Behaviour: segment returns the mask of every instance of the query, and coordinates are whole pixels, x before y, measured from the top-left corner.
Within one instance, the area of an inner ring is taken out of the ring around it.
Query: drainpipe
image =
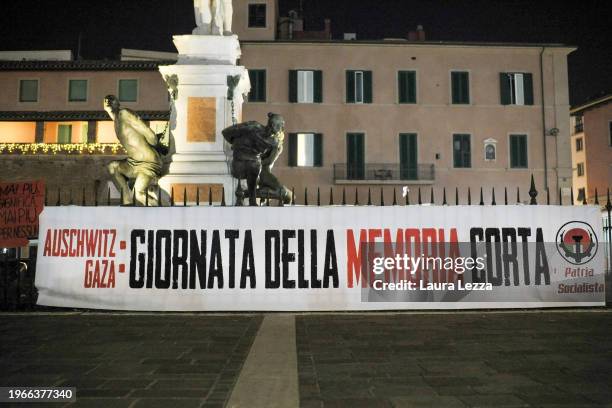
[[[548,182],[547,149],[547,145],[546,136],[547,136],[545,112],[544,79],[543,59],[543,55],[545,51],[546,47],[542,47],[540,54],[540,68],[541,108],[542,117],[543,137],[544,166],[544,186],[547,191],[548,189]]]

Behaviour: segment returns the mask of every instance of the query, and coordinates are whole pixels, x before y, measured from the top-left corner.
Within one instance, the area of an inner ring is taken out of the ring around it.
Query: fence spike
[[[583,194],[583,199],[582,203],[583,205],[587,205],[588,204],[587,199],[587,192],[586,194],[587,189],[585,189],[585,194]]]
[[[222,185],[221,197],[222,195],[221,200],[221,206],[224,207],[226,206],[225,195],[224,185],[223,187]]]
[[[265,198],[266,206],[269,207],[270,207],[270,191],[268,190],[266,190],[266,200]]]
[[[209,206],[212,206],[213,204],[212,192],[212,188],[213,187],[209,186],[208,199],[209,197]]]
[[[358,189],[359,188],[355,187],[355,201],[354,205],[357,206],[361,205],[359,203]]]
[[[432,185],[430,195],[430,204],[432,205],[436,204],[434,202],[434,189]]]
[[[73,205],[74,204],[73,197],[72,186],[69,190],[69,205]]]
[[[508,196],[507,187],[504,187],[504,205],[508,205]]]
[[[304,198],[304,205],[307,206],[308,206],[308,189],[309,188],[305,187]]]
[[[145,195],[145,207],[148,207],[149,205],[149,199],[148,188]]]
[[[480,191],[480,200],[479,205],[484,205],[483,193],[483,189],[481,186]]]
[[[278,207],[284,207],[284,200],[283,189],[281,188],[279,188],[278,192],[279,196],[279,200]]]
[[[320,187],[317,187],[317,206],[320,206],[321,205],[320,192]]]
[[[124,204],[124,192],[122,187],[120,190],[120,206],[123,206]]]
[[[199,206],[200,204],[200,191],[199,187],[200,186],[196,187],[196,206]]]
[[[459,198],[458,187],[456,187],[455,196],[455,205],[459,205]]]
[[[517,185],[517,191],[516,198],[517,204],[520,204],[521,203],[520,198],[520,189]]]
[[[529,196],[531,197],[530,201],[530,205],[537,205],[537,197],[538,193],[535,186],[535,183],[533,173],[531,176],[531,183],[529,192]]]
[[[56,206],[60,206],[61,204],[61,189],[59,186],[57,190],[57,195]]]
[[[405,205],[410,205],[410,198],[409,200],[410,193],[409,195],[410,191],[409,189],[406,190],[405,201]]]
[[[86,191],[85,187],[83,187],[82,194],[82,201],[81,205],[84,206],[86,206],[86,201],[85,194],[86,196]]]
[[[47,206],[48,204],[48,189],[49,188],[45,187],[44,198],[44,206]]]
[[[547,205],[550,205],[550,189],[548,188],[546,188],[547,201]]]
[[[345,187],[343,187],[342,194],[342,205],[345,206],[346,206],[346,191]]]
[[[158,183],[157,200],[158,200],[157,203],[158,207],[162,207],[163,205],[162,200],[161,187]]]
[[[608,187],[607,192],[607,200],[606,207],[605,207],[608,213],[608,216],[612,209],[612,204],[610,196],[610,190]],[[609,225],[609,227],[612,227],[612,225]]]
[[[559,190],[558,199],[558,203],[560,206],[563,205],[562,200],[562,189],[560,186]]]
[[[380,190],[380,206],[385,206],[384,198],[384,194],[383,187],[381,187]]]
[[[443,201],[442,205],[448,205],[447,200],[445,186],[443,189]]]
[[[574,197],[573,188],[571,188],[570,199],[570,205],[572,205],[573,206],[575,202],[574,201]]]
[[[174,192],[174,188],[172,185],[171,190],[170,205],[172,208],[175,204],[174,198],[175,198]]]
[[[292,187],[291,191],[292,195],[291,200],[291,205],[294,206],[295,206],[296,201],[295,198],[295,187]]]
[[[595,188],[595,194],[594,203],[595,205],[599,205],[598,194],[597,188]]]
[[[496,205],[495,190],[493,186],[492,188],[492,198],[491,205]]]
[[[186,207],[187,205],[187,195],[186,186],[184,187],[183,198],[183,206]]]
[[[94,206],[98,207],[98,192],[94,187]]]
[[[418,204],[421,205],[422,205],[422,198],[421,193],[421,189],[419,186],[418,191]]]
[[[333,191],[333,187],[330,187],[330,194],[329,201],[330,199],[329,203],[330,207],[332,205],[334,205]]]
[[[135,207],[137,205],[136,200],[136,188],[134,188],[132,192],[132,200],[133,198],[132,206]]]
[[[368,187],[368,198],[367,205],[370,206],[372,205],[371,193],[371,189],[372,188]]]
[[[397,206],[397,201],[396,190],[394,186],[393,191],[393,201],[392,205],[395,206]]]
[[[468,187],[468,205],[471,205],[471,189],[472,188]]]
[[[107,206],[110,206],[111,202],[111,191],[110,187],[108,187],[107,192]]]

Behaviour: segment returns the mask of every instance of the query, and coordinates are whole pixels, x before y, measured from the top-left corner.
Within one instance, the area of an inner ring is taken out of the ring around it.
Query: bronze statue
[[[133,204],[133,195],[135,195],[136,203],[143,205],[147,202],[151,205],[157,205],[158,196],[154,193],[149,194],[149,187],[156,184],[162,173],[162,155],[167,154],[167,146],[164,145],[163,140],[166,136],[166,132],[158,134],[148,127],[142,119],[134,112],[126,108],[121,108],[118,99],[113,95],[107,95],[104,100],[104,108],[114,122],[115,131],[118,139],[126,151],[128,158],[123,160],[110,162],[108,168],[113,182],[122,195],[123,200],[122,204],[127,205]],[[132,194],[129,184],[129,180],[134,180],[134,194]]]
[[[281,184],[271,172],[274,163],[283,150],[282,146],[284,139],[284,129],[285,121],[281,115],[269,113],[267,127],[255,121],[251,121],[234,125],[223,130],[222,133],[227,142],[232,145],[233,157],[231,170],[232,174],[238,181],[236,192],[237,205],[241,206],[244,196],[241,184],[242,180],[246,179],[248,189],[249,205],[257,205],[257,198],[269,198],[282,200],[286,203],[291,202],[291,192]]]

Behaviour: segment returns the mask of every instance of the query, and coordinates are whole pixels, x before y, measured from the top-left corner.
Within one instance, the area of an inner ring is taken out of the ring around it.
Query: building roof
[[[283,44],[288,45],[318,44],[335,45],[397,45],[420,46],[435,46],[458,47],[484,47],[517,48],[562,48],[575,49],[578,47],[570,45],[555,43],[515,43],[493,42],[463,42],[441,41],[413,41],[401,39],[384,39],[380,40],[285,40],[263,41],[241,41],[241,43],[246,44],[277,45]]]
[[[2,60],[0,63],[0,71],[105,71],[150,71],[157,70],[159,65],[168,65],[175,64],[175,61],[128,61],[106,60],[94,60],[86,61],[82,60],[70,61],[18,61]]]
[[[0,111],[0,121],[75,121],[98,120],[111,120],[105,111],[21,111]],[[136,113],[144,120],[169,120],[169,111],[137,111]]]
[[[610,103],[612,100],[612,93],[606,95],[577,106],[571,108],[570,113],[572,115],[576,115],[584,112],[584,111],[592,109],[604,104]]]

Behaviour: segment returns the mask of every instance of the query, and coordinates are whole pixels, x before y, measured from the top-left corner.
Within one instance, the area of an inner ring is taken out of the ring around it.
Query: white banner
[[[269,207],[197,207],[149,208],[69,206],[45,208],[41,215],[36,280],[40,305],[115,310],[166,311],[322,311],[544,307],[605,305],[605,299],[601,217],[597,206],[519,206]]]

